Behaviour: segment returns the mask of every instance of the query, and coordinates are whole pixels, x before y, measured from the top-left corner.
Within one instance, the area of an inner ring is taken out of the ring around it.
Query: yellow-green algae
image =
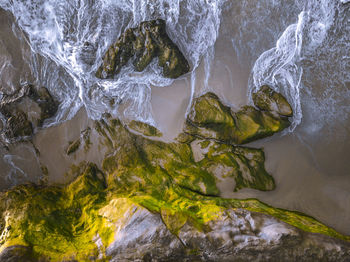
[[[209,92],[195,99],[194,99],[191,110],[186,122],[185,132],[194,135],[205,138],[215,139],[226,143],[235,144],[243,144],[262,138],[270,136],[288,127],[290,123],[287,117],[281,115],[275,114],[271,111],[259,110],[252,106],[244,106],[238,112],[233,112],[230,107],[224,105],[215,94]],[[265,103],[273,104],[275,100],[271,99]],[[282,97],[280,94],[276,93],[276,98]],[[288,101],[285,107],[289,106]],[[269,106],[263,109],[270,109]],[[254,101],[263,101],[261,99]]]
[[[199,230],[210,231],[208,222],[219,217],[226,208],[242,208],[252,211],[271,215],[285,222],[309,232],[321,233],[349,241],[349,237],[340,234],[310,217],[299,213],[271,207],[255,199],[240,200],[206,196],[202,195],[180,186],[163,171],[159,169],[151,173],[145,172],[141,169],[133,169],[131,172],[145,179],[140,182],[130,180],[121,182],[121,177],[117,174],[108,177],[107,184],[102,173],[94,165],[89,164],[77,179],[65,187],[24,185],[20,186],[1,194],[1,233],[0,251],[9,246],[20,245],[32,247],[35,257],[43,257],[51,261],[59,261],[73,259],[80,261],[86,261],[90,257],[97,257],[98,253],[103,253],[106,247],[112,243],[116,229],[114,223],[124,218],[124,212],[132,206],[140,206],[146,208],[150,211],[161,215],[164,223],[174,235],[186,222],[191,224]],[[96,246],[97,237],[101,238],[103,246]],[[129,172],[126,167],[124,172]],[[104,256],[101,260],[108,259]]]

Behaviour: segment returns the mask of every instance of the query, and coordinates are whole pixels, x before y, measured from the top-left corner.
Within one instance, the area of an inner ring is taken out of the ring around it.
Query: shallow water
[[[0,6],[8,11],[0,11],[0,79],[2,92],[10,93],[22,83],[29,82],[47,87],[61,103],[59,112],[55,118],[47,121],[45,127],[36,134],[32,143],[11,145],[8,151],[1,148],[0,173],[0,188],[5,189],[16,184],[44,179],[40,168],[43,164],[49,169],[49,183],[61,183],[72,178],[64,175],[72,163],[76,164],[84,160],[99,163],[103,156],[103,148],[93,147],[86,153],[81,152],[72,157],[66,156],[64,152],[69,141],[77,139],[82,131],[106,111],[123,118],[140,120],[155,124],[164,134],[163,140],[171,141],[181,130],[191,98],[207,91],[214,91],[227,104],[237,108],[250,102],[250,94],[262,84],[268,83],[285,95],[292,104],[295,114],[292,127],[286,132],[248,145],[256,147],[264,147],[266,155],[266,167],[276,180],[276,189],[271,192],[244,189],[234,194],[228,186],[221,194],[225,197],[255,197],[274,206],[301,211],[313,216],[343,233],[350,234],[350,167],[348,163],[350,121],[348,116],[350,109],[350,3],[333,0],[297,1],[250,0],[233,2],[229,1],[120,1],[0,1]],[[141,21],[159,17],[167,20],[169,35],[180,47],[192,65],[192,72],[175,81],[162,78],[155,63],[141,73],[135,74],[130,66],[113,80],[99,80],[93,77],[104,51],[126,27],[135,26]],[[121,100],[121,104],[109,105],[110,98]],[[40,156],[35,152],[34,146],[40,151]]]

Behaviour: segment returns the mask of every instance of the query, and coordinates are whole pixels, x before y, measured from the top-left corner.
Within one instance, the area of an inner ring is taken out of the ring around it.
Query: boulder
[[[267,111],[276,113],[277,114],[283,116],[290,117],[294,114],[293,113],[292,109],[286,98],[279,93],[275,92],[271,87],[270,87],[266,85],[262,86],[258,92],[252,94],[253,101],[256,107],[263,111]]]

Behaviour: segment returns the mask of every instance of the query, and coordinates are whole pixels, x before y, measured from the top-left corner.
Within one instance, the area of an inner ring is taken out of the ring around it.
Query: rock
[[[220,191],[217,185],[221,182],[231,178],[234,181],[231,190],[236,191],[242,188],[252,188],[262,190],[272,190],[275,186],[273,178],[266,171],[264,165],[265,160],[263,151],[259,149],[243,148],[218,143],[214,141],[207,141],[199,139],[194,139],[190,142],[182,143],[167,143],[160,141],[156,141],[131,133],[122,125],[120,121],[112,121],[108,123],[103,120],[97,123],[98,127],[97,130],[103,138],[107,149],[112,150],[102,163],[103,171],[112,174],[118,174],[118,183],[119,187],[125,187],[124,182],[129,183],[134,180],[145,184],[147,180],[152,180],[154,184],[158,184],[158,178],[165,176],[170,176],[173,181],[178,185],[204,195],[209,195],[218,196]],[[152,173],[159,168],[157,176],[150,175],[146,178],[144,172]],[[129,178],[129,173],[121,172],[127,167],[133,174],[133,178]],[[117,154],[113,149],[118,148]]]
[[[194,100],[190,112],[187,118],[186,126],[184,131],[187,133],[204,138],[214,139],[231,144],[244,144],[259,139],[270,136],[284,129],[290,125],[288,118],[274,115],[270,112],[257,110],[257,109],[251,106],[246,106],[237,112],[233,112],[228,106],[223,105],[217,96],[212,93],[207,93],[195,99]]]
[[[25,262],[35,262],[39,260],[35,258],[32,253],[32,248],[25,246],[15,245],[17,246],[11,246],[4,249],[0,254],[0,261],[3,262],[20,262],[18,261]]]
[[[18,111],[12,112],[11,116],[7,119],[6,123],[6,127],[4,133],[8,138],[14,138],[31,136],[33,132],[32,124],[31,123],[27,118],[26,114],[22,111],[20,110],[16,110]]]
[[[350,236],[344,236],[309,216],[300,213],[272,207],[254,199],[229,199],[220,197],[220,180],[229,177],[234,183],[232,190],[248,187],[267,191],[274,187],[273,178],[265,171],[264,156],[263,150],[230,145],[209,139],[202,139],[186,134],[180,135],[177,142],[165,143],[132,133],[120,120],[109,117],[95,122],[95,129],[106,153],[100,169],[94,164],[84,162],[74,168],[78,176],[70,184],[60,186],[27,184],[18,186],[0,193],[0,257],[12,261],[43,261],[232,261],[350,261]],[[223,121],[229,116],[215,116],[213,120]],[[222,107],[217,113],[227,109]]]
[[[150,212],[145,209],[131,204],[126,214],[130,214],[127,219],[117,221],[116,239],[106,250],[110,262],[117,261],[236,261],[338,261],[347,261],[350,257],[350,244],[317,234],[307,233],[288,225],[269,216],[240,209],[228,209],[220,213],[216,219],[209,222],[206,232],[199,230],[192,224],[187,222],[183,224],[175,238],[164,225],[164,218]]]
[[[263,85],[260,90],[252,95],[253,101],[256,107],[264,111],[274,112],[282,116],[286,116],[289,117],[293,115],[293,112],[291,107],[287,101],[281,94],[276,92],[266,85]]]
[[[35,89],[34,87],[30,88],[29,95],[28,95],[34,102],[38,104],[39,108],[41,109],[40,114],[40,118],[36,121],[38,121],[37,125],[42,127],[43,121],[47,119],[53,117],[56,113],[58,109],[58,104],[53,98],[46,88],[42,87]]]
[[[143,135],[148,136],[152,136],[161,137],[162,135],[162,133],[155,127],[143,122],[139,121],[132,120],[128,125],[129,128],[143,134]]]
[[[81,144],[81,143],[80,139],[78,139],[76,140],[72,142],[71,141],[66,151],[66,154],[69,155],[77,151],[79,148]]]
[[[160,19],[143,22],[136,28],[130,28],[125,31],[113,45],[109,47],[109,48],[104,56],[102,64],[96,73],[96,76],[103,79],[110,78],[119,73],[122,67],[126,65],[128,61],[132,58],[136,71],[143,71],[146,67],[154,58],[158,57],[158,64],[163,70],[164,77],[171,78],[176,78],[188,72],[190,68],[187,61],[179,49],[171,40],[167,35],[165,21]]]
[[[37,88],[31,85],[22,86],[18,91],[10,95],[3,95],[3,96],[0,102],[0,112],[5,119],[5,125],[3,128],[3,133],[7,142],[11,142],[20,140],[24,137],[27,137],[32,135],[35,128],[42,126],[43,122],[47,119],[54,116],[58,108],[58,104],[49,93],[45,87]],[[25,112],[22,108],[22,102],[26,99],[28,106],[31,110],[35,110],[35,107],[39,108],[38,117],[29,116],[28,108]]]

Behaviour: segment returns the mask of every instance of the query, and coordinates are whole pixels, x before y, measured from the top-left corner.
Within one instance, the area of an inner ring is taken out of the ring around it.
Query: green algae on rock
[[[119,73],[122,67],[126,65],[128,61],[132,58],[135,69],[140,72],[144,70],[149,63],[155,58],[158,57],[158,64],[163,70],[164,77],[171,78],[176,78],[188,72],[190,68],[188,62],[179,49],[171,40],[167,35],[165,21],[160,19],[142,22],[137,28],[130,28],[125,31],[114,44],[110,46],[104,56],[102,64],[96,73],[96,77],[104,79],[106,78],[110,78]]]
[[[248,187],[260,190],[270,190],[274,189],[274,180],[266,171],[264,165],[264,154],[262,150],[249,148],[235,147],[230,145],[220,144],[214,141],[207,141],[195,139],[191,142],[181,143],[179,142],[167,143],[160,141],[155,141],[142,136],[133,134],[126,129],[119,120],[112,119],[108,122],[102,120],[97,123],[97,130],[103,138],[103,142],[109,150],[107,156],[102,165],[104,171],[110,174],[109,180],[117,173],[119,183],[135,181],[145,184],[148,179],[154,180],[154,184],[158,184],[158,177],[169,176],[180,186],[201,194],[217,196],[220,194],[217,184],[219,179],[218,173],[225,171],[226,176],[232,177],[236,182],[232,189],[236,191],[242,188]],[[157,170],[160,174],[152,175]],[[126,185],[120,184],[120,188]]]
[[[342,235],[311,217],[300,213],[271,207],[255,199],[225,199],[220,197],[219,180],[230,176],[235,182],[232,190],[247,188],[270,190],[274,188],[274,179],[265,171],[263,150],[225,144],[212,139],[198,138],[187,133],[180,134],[176,142],[166,143],[132,133],[120,120],[109,117],[95,122],[95,128],[106,151],[101,170],[94,164],[82,163],[72,170],[78,174],[73,182],[65,186],[21,185],[0,194],[0,258],[26,259],[30,261],[154,261],[208,261],[209,256],[214,261],[251,260],[259,253],[263,261],[278,259],[282,261],[291,261],[290,254],[296,254],[302,258],[335,261],[346,261],[350,254],[350,237]],[[231,122],[229,110],[210,94],[214,99],[214,114],[206,116],[216,123]],[[198,115],[197,120],[206,121]]]
[[[320,233],[349,241],[350,239],[325,226],[314,219],[299,213],[270,207],[254,199],[242,200],[205,196],[178,185],[173,179],[160,169],[155,170],[133,169],[125,168],[117,172],[129,173],[127,177],[115,173],[107,177],[92,164],[88,164],[79,176],[69,185],[63,187],[47,186],[23,185],[0,194],[0,254],[15,246],[28,247],[23,250],[37,261],[85,261],[89,260],[100,261],[108,261],[113,254],[113,247],[126,248],[122,243],[135,237],[132,226],[136,226],[151,215],[153,223],[160,217],[165,226],[162,230],[169,230],[171,234],[166,232],[152,237],[152,243],[145,242],[139,234],[139,246],[145,244],[149,247],[159,242],[163,244],[165,233],[172,240],[181,239],[178,249],[186,255],[203,252],[208,244],[205,239],[218,238],[223,229],[232,231],[232,236],[243,237],[252,234],[251,239],[267,246],[264,234],[271,238],[271,225],[276,224],[280,231],[286,225],[273,219],[276,218],[308,232]],[[134,172],[143,173],[143,180],[133,178]],[[243,223],[254,223],[254,228],[242,228]],[[311,238],[308,242],[314,243],[315,247],[320,246]],[[274,241],[286,239],[277,235]],[[228,249],[237,248],[236,244],[231,244]],[[155,231],[151,230],[143,236],[147,240],[147,235]],[[155,226],[146,221],[149,229]],[[224,235],[217,244],[228,237]],[[117,245],[119,238],[123,238],[121,244]],[[347,245],[341,242],[337,247],[343,246]],[[229,228],[227,222],[233,223]],[[295,230],[292,237],[296,239]],[[274,242],[272,248],[276,251]],[[200,236],[201,242],[196,240]],[[142,258],[145,254],[136,258]],[[125,239],[126,235],[131,235]]]
[[[279,132],[288,127],[290,123],[287,117],[276,115],[269,111],[261,111],[252,106],[245,106],[237,112],[233,112],[230,107],[223,105],[219,98],[214,94],[209,92],[195,99],[194,99],[189,115],[188,115],[184,132],[204,138],[208,138],[217,140],[231,144],[243,144],[262,138],[270,136],[277,132]],[[277,97],[280,105],[282,105],[281,95],[276,93],[275,97]],[[266,102],[272,105],[275,100],[271,99]]]
[[[128,125],[129,128],[138,132],[141,133],[146,136],[150,136],[161,137],[162,135],[162,134],[157,128],[146,123],[140,121],[132,120]]]

